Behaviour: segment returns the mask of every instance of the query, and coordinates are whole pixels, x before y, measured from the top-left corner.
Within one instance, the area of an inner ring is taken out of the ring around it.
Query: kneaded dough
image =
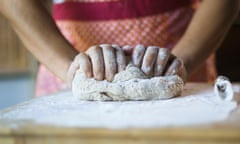
[[[150,100],[167,99],[175,96],[179,96],[183,90],[184,84],[183,80],[177,75],[169,76],[155,77],[149,78],[138,68],[131,64],[126,67],[126,70],[122,71],[115,75],[114,80],[110,82],[106,80],[102,81],[98,81],[92,78],[86,78],[81,71],[77,71],[72,84],[72,89],[73,95],[78,97],[82,100],[90,100],[111,101],[115,101],[138,100]]]

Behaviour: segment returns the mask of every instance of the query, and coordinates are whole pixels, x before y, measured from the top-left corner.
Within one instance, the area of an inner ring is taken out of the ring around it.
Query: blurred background
[[[24,47],[23,45],[14,32],[3,17],[0,15],[0,109],[16,104],[29,99],[34,96],[35,86],[35,81],[37,70],[37,62]]]
[[[23,45],[13,31],[4,18],[0,16],[0,109],[25,101],[34,97],[35,89],[35,84],[38,65],[37,62],[31,54],[27,52]],[[240,82],[240,20],[240,15],[239,17],[232,26],[224,41],[220,47],[216,54],[216,64],[219,75],[224,75],[229,77],[231,81]]]

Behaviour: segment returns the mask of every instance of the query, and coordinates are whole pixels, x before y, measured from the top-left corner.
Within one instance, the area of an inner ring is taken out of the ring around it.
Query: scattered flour
[[[76,74],[72,84],[72,89],[73,95],[78,97],[82,100],[99,100],[103,101],[110,100],[118,101],[133,100],[152,100],[165,99],[180,95],[184,87],[184,83],[182,79],[177,75],[171,76],[158,77],[148,78],[145,75],[140,69],[136,67],[131,64],[129,64],[126,69],[127,70],[122,71],[115,75],[113,82],[109,82],[105,80],[103,81],[98,81],[92,78],[86,78],[82,72],[78,71]]]
[[[6,111],[0,112],[0,120],[8,119],[9,120],[31,120],[37,123],[69,127],[88,127],[100,128],[98,127],[107,128],[127,128],[131,127],[144,128],[151,128],[171,126],[183,126],[205,124],[225,120],[233,109],[237,107],[236,101],[220,101],[214,94],[212,87],[201,87],[198,85],[187,85],[181,96],[172,99],[148,101],[125,101],[121,102],[111,101],[104,102],[98,101],[80,101],[78,97],[74,97],[70,91],[63,92],[55,95],[37,98],[17,106],[15,109],[12,108]],[[236,87],[237,88],[238,92],[240,87]]]

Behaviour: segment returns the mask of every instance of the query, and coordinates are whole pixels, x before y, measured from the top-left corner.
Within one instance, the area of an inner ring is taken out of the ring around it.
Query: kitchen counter
[[[61,143],[65,144],[80,143],[89,143],[93,144],[98,143],[139,143],[144,144],[165,142],[166,143],[212,143],[227,143],[225,144],[236,143],[234,144],[240,143],[240,104],[239,106],[240,98],[240,85],[236,84],[235,83],[235,87],[239,88],[239,92],[235,93],[235,98],[237,102],[237,108],[233,111],[228,119],[224,121],[200,125],[167,127],[143,128],[110,129],[106,128],[96,128],[66,127],[54,125],[50,125],[37,123],[33,121],[27,120],[0,120],[0,144],[32,144]],[[201,83],[189,83],[186,85],[186,89],[197,88],[199,89],[194,93],[201,93],[201,90],[207,89],[211,89],[213,85]],[[29,105],[32,102],[30,101],[14,106],[1,111],[0,110],[0,115],[8,113],[23,106]],[[35,101],[39,100],[37,98]]]

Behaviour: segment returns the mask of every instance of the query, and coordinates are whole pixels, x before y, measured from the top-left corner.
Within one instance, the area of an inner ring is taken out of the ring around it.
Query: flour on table
[[[218,97],[214,95],[213,87],[208,86],[190,85],[187,84],[181,96],[172,99],[148,101],[121,101],[123,102],[115,101],[82,101],[78,98],[72,95],[71,91],[62,92],[51,96],[40,97],[19,105],[13,109],[13,108],[0,112],[0,120],[14,120],[13,127],[16,126],[16,121],[29,120],[39,124],[43,124],[59,126],[63,127],[98,128],[155,128],[173,126],[184,126],[206,124],[222,121],[227,119],[231,111],[235,109],[237,105],[236,101],[219,101]],[[235,96],[240,96],[240,87],[234,87]]]
[[[98,81],[92,78],[86,78],[82,72],[78,71],[77,72],[73,81],[72,85],[72,89],[73,95],[77,97],[82,100],[97,100],[106,101],[112,100],[116,101],[133,100],[151,100],[166,99],[180,95],[183,89],[184,83],[182,79],[178,75],[170,76],[158,77],[148,78],[140,69],[136,67],[131,64],[129,64],[126,69],[127,70],[122,71],[115,75],[114,79],[111,83],[105,80],[103,81]]]

